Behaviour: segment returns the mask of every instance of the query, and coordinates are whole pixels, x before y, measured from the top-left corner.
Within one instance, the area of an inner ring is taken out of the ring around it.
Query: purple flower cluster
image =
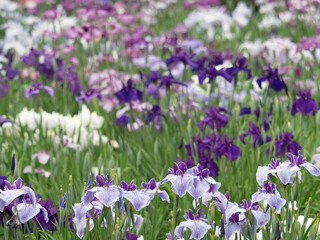
[[[80,82],[78,75],[75,71],[75,68],[64,63],[64,61],[60,58],[56,58],[52,55],[47,53],[43,50],[40,51],[31,47],[29,54],[21,57],[21,59],[24,65],[30,66],[37,70],[40,74],[46,77],[50,82],[55,78],[58,84],[62,85],[66,83],[70,91],[74,94],[79,94],[83,87]],[[54,69],[54,63],[58,67]]]
[[[3,56],[6,60],[6,62],[2,64],[0,61],[0,98],[3,97],[5,97],[7,95],[10,88],[10,86],[8,83],[8,81],[13,80],[18,74],[19,76],[19,71],[15,69],[12,67],[14,55],[13,52],[9,51]],[[2,56],[2,50],[0,47],[0,56]]]

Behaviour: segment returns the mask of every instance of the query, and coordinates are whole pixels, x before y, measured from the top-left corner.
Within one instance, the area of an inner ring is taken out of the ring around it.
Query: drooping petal
[[[309,173],[315,176],[319,176],[320,175],[320,171],[319,168],[318,168],[314,165],[308,162],[306,162],[300,165],[301,166],[302,166],[306,168]]]
[[[297,166],[296,165],[292,166],[290,162],[291,161],[287,161],[282,163],[277,167],[277,173],[279,178],[284,185],[291,184],[293,184],[294,180],[294,176],[298,173],[296,172],[300,172],[300,168]]]
[[[204,180],[202,179],[201,181],[199,177],[194,177],[190,189],[188,191],[190,195],[194,198],[198,200],[203,194],[209,190],[209,184]]]
[[[17,209],[20,220],[20,222],[24,224],[25,223],[37,215],[40,211],[40,206],[41,208],[43,207],[39,204],[36,204],[36,206],[33,206],[35,205],[23,202],[17,205]],[[48,220],[48,216],[47,219],[45,220]]]
[[[267,201],[268,204],[275,209],[276,212],[280,210],[281,210],[281,208],[285,205],[286,201],[285,199],[281,198],[280,194],[278,193],[274,193],[276,194],[271,195],[269,199]]]
[[[119,190],[116,189],[112,187],[104,188],[106,187],[100,187],[98,191],[96,192],[94,196],[103,204],[107,207],[109,207],[119,200],[120,193]]]
[[[145,207],[149,205],[150,201],[150,196],[149,196],[143,192],[138,190],[134,191],[124,191],[123,193],[123,197],[127,199],[127,200],[131,202],[134,207],[136,211],[138,211]]]
[[[264,167],[259,166],[256,173],[256,179],[259,185],[262,187],[264,183],[268,178],[269,171],[269,167],[267,166],[262,166]]]
[[[158,195],[162,200],[163,201],[168,201],[166,202],[170,203],[170,199],[168,193],[166,191],[158,190]]]
[[[239,232],[241,229],[240,225],[236,223],[231,223],[229,222],[225,227],[225,235],[227,240],[230,239],[231,236],[237,232]]]
[[[14,190],[10,190],[2,191],[0,193],[0,212],[3,212],[4,208],[5,207],[10,204],[13,200],[22,195],[25,193],[22,189],[12,189]]]
[[[185,228],[189,228],[191,232],[191,234],[190,238],[193,239],[202,239],[211,227],[210,225],[201,220],[193,220],[189,219],[188,221],[182,222],[176,227],[175,231],[175,235],[177,235],[177,237],[181,238],[183,237],[183,233],[185,229]]]
[[[50,87],[46,86],[42,86],[44,87],[42,87],[40,88],[44,90],[52,97],[54,94],[54,90]]]
[[[265,213],[262,211],[252,211],[252,213],[255,219],[256,223],[256,225],[260,228],[264,226],[268,223],[270,218],[270,214],[269,213]]]
[[[180,177],[181,176],[176,176],[176,178],[170,183],[172,183],[171,186],[173,192],[181,197],[185,195],[190,188],[191,186],[192,177],[189,175],[185,174]]]

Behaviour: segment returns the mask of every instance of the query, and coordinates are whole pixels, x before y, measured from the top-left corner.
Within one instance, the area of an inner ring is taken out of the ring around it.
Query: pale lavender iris
[[[187,170],[187,174],[188,172],[192,177],[192,183],[190,188],[188,191],[191,196],[195,199],[197,200],[200,198],[211,189],[212,192],[217,192],[221,185],[221,183],[217,182],[211,177],[209,176],[209,172],[210,173],[208,169],[202,169],[199,167],[194,167],[192,168]]]
[[[107,207],[114,205],[114,203],[118,201],[120,196],[120,191],[118,187],[113,185],[113,180],[110,180],[110,179],[109,175],[106,175],[106,179],[103,175],[98,175],[95,182],[96,186],[91,189],[87,190],[85,194],[82,198],[82,202],[85,203],[91,203],[93,204],[98,201],[102,204]]]
[[[211,227],[208,223],[208,221],[204,218],[205,216],[201,214],[201,210],[200,208],[197,212],[196,216],[194,216],[192,210],[189,210],[189,212],[185,212],[184,219],[185,217],[186,221],[182,222],[176,227],[175,231],[175,235],[181,239],[186,228],[190,229],[191,233],[190,239],[201,239],[206,235],[208,231]]]
[[[314,165],[306,161],[306,158],[302,156],[300,151],[298,151],[298,155],[296,156],[291,153],[288,152],[287,155],[289,159],[281,164],[280,165],[277,169],[277,173],[279,178],[284,185],[291,184],[295,183],[294,182],[294,177],[297,176],[298,178],[299,183],[301,179],[301,173],[300,168],[303,167],[311,174],[315,176],[319,176],[320,174],[320,170]]]
[[[247,202],[246,200],[242,200],[242,205],[241,203],[240,207],[246,210],[245,215],[248,216],[249,212],[250,209],[251,211],[251,212],[254,217],[254,233],[256,229],[256,228],[260,228],[264,226],[268,223],[270,218],[270,214],[267,212],[266,214],[263,210],[259,209],[259,207],[258,202],[253,202],[250,200]]]
[[[36,200],[35,201],[36,197],[31,195],[35,193],[29,189],[28,194],[25,194],[23,200],[18,204],[17,205],[17,210],[19,217],[21,223],[23,224],[30,220],[41,212],[43,216],[46,223],[49,221],[48,214],[47,210],[38,202],[41,202]]]
[[[142,183],[142,187],[145,189],[137,189],[137,187],[134,182],[133,180],[129,185],[123,181],[121,182],[121,186],[124,198],[131,202],[134,207],[136,211],[138,211],[145,207],[149,205],[155,194],[157,193],[160,198],[164,201],[170,202],[169,196],[168,195],[166,191],[162,191],[157,188],[157,185],[154,179],[150,179],[149,183],[145,182]]]
[[[268,179],[269,174],[276,176],[277,170],[276,170],[279,165],[281,160],[279,159],[276,160],[272,159],[270,164],[267,166],[259,166],[256,173],[256,179],[260,186],[262,187],[265,181],[269,180]]]
[[[35,193],[31,188],[27,187],[22,184],[22,178],[17,178],[12,185],[6,180],[4,180],[5,184],[4,190],[0,190],[0,212],[3,212],[5,207],[9,206],[14,200],[23,195],[23,198],[17,202],[17,209],[18,213],[21,223],[25,223],[37,215],[41,211],[43,215],[46,222],[49,221],[47,212],[37,201]],[[14,211],[15,209],[12,204],[12,210]]]
[[[187,168],[186,163],[182,162],[177,163],[179,164],[175,163],[173,169],[169,167],[169,174],[161,181],[160,185],[161,185],[166,182],[170,181],[171,183],[171,188],[173,192],[181,197],[182,197],[188,192],[191,187],[191,185],[193,178],[188,172],[187,174]]]
[[[276,184],[272,183],[270,185],[267,181],[266,183],[265,181],[264,188],[258,190],[258,192],[254,193],[252,196],[252,201],[253,203],[265,200],[268,205],[272,208],[274,208],[276,212],[280,210],[285,205],[286,201],[285,199],[281,198],[280,194],[276,189]]]
[[[231,238],[235,233],[239,232],[243,232],[245,228],[246,223],[245,222],[245,218],[244,214],[240,214],[239,212],[235,212],[228,218],[226,223],[224,227],[225,231],[225,236],[227,240]]]
[[[76,227],[77,231],[77,236],[81,239],[84,235],[84,229],[85,229],[87,225],[87,221],[89,220],[89,230],[93,230],[92,229],[94,226],[93,220],[89,217],[91,209],[93,208],[92,204],[76,203],[73,207],[74,214],[73,221]]]

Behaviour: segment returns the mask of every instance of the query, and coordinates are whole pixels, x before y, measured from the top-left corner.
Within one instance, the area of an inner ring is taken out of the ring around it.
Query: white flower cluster
[[[302,60],[302,56],[300,52],[297,52],[297,44],[292,42],[289,38],[274,37],[262,42],[259,39],[254,42],[247,41],[240,45],[239,51],[243,51],[245,56],[251,55],[254,56],[262,55],[268,63],[273,64],[276,66],[286,65],[289,61],[297,63]],[[311,59],[313,58],[312,54],[306,50],[302,50],[304,58]]]
[[[31,47],[36,46],[39,42],[44,40],[46,44],[44,45],[49,46],[52,40],[51,38],[46,38],[46,32],[53,32],[59,34],[65,29],[70,27],[76,25],[77,21],[75,17],[60,16],[54,20],[47,20],[34,16],[25,16],[21,15],[20,10],[20,6],[15,2],[7,0],[0,0],[0,17],[6,20],[4,24],[0,25],[0,29],[5,31],[4,38],[0,40],[0,44],[5,52],[12,48],[15,49],[16,53],[20,56],[28,53]],[[63,13],[63,9],[58,7],[58,10]]]
[[[78,144],[82,147],[87,146],[89,141],[92,141],[93,145],[99,145],[100,143],[108,143],[109,141],[108,137],[100,134],[98,130],[102,127],[104,120],[102,116],[98,116],[96,112],[90,112],[86,105],[82,105],[82,109],[78,114],[73,116],[69,115],[64,115],[55,112],[51,113],[41,111],[38,113],[33,110],[29,110],[25,108],[17,115],[13,123],[7,123],[3,124],[2,129],[0,127],[0,133],[3,131],[8,134],[12,134],[21,131],[22,127],[35,132],[36,138],[39,138],[39,127],[50,136],[55,137],[55,142],[58,143],[59,141],[58,133],[63,135],[63,145],[73,148],[78,148],[74,145]],[[117,149],[118,146],[117,142],[111,139],[110,144]]]
[[[247,7],[245,3],[241,2],[240,1],[231,16],[224,7],[217,7],[206,9],[208,8],[202,9],[198,9],[190,13],[188,17],[184,20],[184,24],[187,28],[191,28],[197,25],[198,29],[207,31],[208,35],[208,38],[213,39],[217,31],[217,26],[220,26],[222,30],[222,37],[227,39],[232,38],[233,34],[231,28],[234,25],[242,27],[247,25],[252,14],[252,10],[248,7]]]

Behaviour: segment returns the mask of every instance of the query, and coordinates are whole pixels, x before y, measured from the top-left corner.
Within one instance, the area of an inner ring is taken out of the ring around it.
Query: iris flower
[[[303,167],[311,174],[315,176],[319,176],[320,175],[320,171],[317,167],[310,163],[306,161],[306,158],[301,155],[300,151],[299,149],[298,154],[299,155],[295,155],[293,154],[288,152],[287,154],[288,160],[280,164],[277,168],[277,173],[279,178],[284,185],[291,184],[295,183],[294,182],[294,177],[298,175],[298,180],[300,183],[301,177],[301,173],[300,168]]]
[[[182,162],[177,163],[179,164],[175,163],[173,168],[169,168],[169,174],[161,181],[160,185],[166,182],[170,181],[171,183],[171,188],[173,192],[181,197],[183,197],[188,191],[191,187],[191,184],[193,179],[191,175],[187,172],[187,168],[186,163]]]
[[[34,97],[40,93],[40,90],[44,90],[45,91],[52,97],[54,93],[54,90],[50,87],[46,86],[41,82],[36,82],[38,83],[34,83],[29,87],[25,90],[25,96],[28,101],[30,98],[30,96],[34,96]]]
[[[285,205],[286,201],[285,199],[281,198],[280,194],[276,189],[276,184],[272,183],[270,184],[267,182],[265,182],[263,188],[258,190],[258,192],[254,193],[252,196],[252,202],[258,202],[262,200],[265,200],[270,207],[275,209],[276,212],[280,211],[283,206]]]
[[[90,88],[82,92],[80,96],[75,99],[79,102],[82,101],[87,101],[85,102],[90,103],[90,101],[94,98],[96,98],[100,100],[100,101],[102,100],[102,96],[101,96],[100,92],[99,92],[96,90],[92,88]]]
[[[181,239],[186,228],[190,229],[191,233],[190,239],[202,239],[211,227],[208,223],[208,221],[204,218],[205,216],[201,214],[201,209],[198,209],[196,216],[193,213],[191,209],[187,212],[186,210],[184,217],[186,221],[182,222],[176,227],[175,231],[175,235]]]
[[[218,107],[219,108],[211,107],[205,110],[207,116],[201,121],[198,123],[198,127],[203,131],[203,130],[206,123],[212,130],[218,130],[224,127],[225,127],[228,122],[228,118],[226,115],[219,113],[221,112],[225,112],[225,109]]]
[[[115,93],[115,95],[119,101],[120,105],[122,103],[129,102],[137,100],[139,100],[141,101],[143,96],[143,92],[133,87],[132,81],[133,80],[129,79],[126,84],[127,85],[123,84],[123,88],[119,91]]]
[[[283,89],[287,89],[287,87],[285,83],[278,73],[278,69],[277,68],[273,71],[271,67],[269,66],[266,74],[265,72],[262,77],[256,80],[260,88],[262,89],[262,82],[267,81],[269,82],[271,88],[275,91],[282,91]]]
[[[136,211],[138,211],[145,207],[149,205],[155,194],[157,193],[160,198],[164,201],[164,200],[168,202],[169,204],[170,200],[169,197],[166,191],[162,191],[158,189],[157,190],[157,185],[154,179],[150,179],[149,183],[145,182],[142,183],[142,187],[145,189],[138,189],[133,180],[130,184],[128,184],[122,180],[121,184],[122,192],[124,198],[131,202],[134,207]]]
[[[279,136],[276,137],[275,146],[276,147],[275,156],[278,157],[281,155],[284,157],[286,152],[289,152],[296,155],[299,150],[301,150],[301,146],[295,141],[293,141],[293,133],[291,132],[285,132],[282,134],[283,133],[279,133]]]
[[[317,104],[313,98],[311,98],[311,93],[309,89],[307,90],[301,90],[298,94],[299,97],[300,95],[300,98],[295,100],[292,107],[291,114],[293,116],[297,114],[299,112],[303,114],[304,115],[311,115],[309,114],[315,115],[315,114],[317,111]]]

